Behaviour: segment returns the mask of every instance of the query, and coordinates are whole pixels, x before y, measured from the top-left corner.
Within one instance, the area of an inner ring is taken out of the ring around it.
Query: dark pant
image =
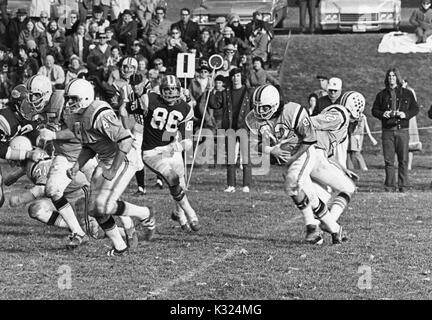
[[[252,178],[252,171],[250,157],[249,142],[248,144],[249,139],[244,139],[242,136],[242,139],[236,138],[236,140],[226,138],[227,164],[227,185],[236,187],[236,164],[235,149],[235,145],[234,141],[239,141],[240,149],[239,147],[239,152],[242,158],[243,172],[243,186],[250,186]]]
[[[82,2],[80,2],[78,3],[79,13],[79,19],[80,23],[85,23],[87,18],[88,10]]]
[[[396,186],[395,175],[395,155],[397,155],[398,167],[398,184],[399,188],[408,186],[408,163],[409,141],[409,132],[407,128],[406,129],[390,130],[383,130],[382,135],[383,151],[385,166],[385,171],[386,175],[385,180],[385,186],[392,188]]]
[[[308,10],[309,16],[309,20],[310,32],[314,32],[315,28],[316,14],[316,10],[317,0],[300,0],[299,2],[300,14],[300,27],[302,31],[307,28],[305,27],[306,15],[306,10]]]

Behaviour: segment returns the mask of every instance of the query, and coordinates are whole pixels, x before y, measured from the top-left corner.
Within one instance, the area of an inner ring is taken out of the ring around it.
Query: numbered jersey
[[[36,125],[32,122],[23,119],[19,119],[17,115],[9,108],[0,109],[0,158],[4,159],[6,155],[9,145],[9,141],[13,139],[15,136],[22,135],[26,135],[31,141],[34,145],[39,132],[35,129]]]
[[[148,107],[147,112],[144,117],[144,128],[142,148],[143,151],[150,150],[160,146],[164,146],[168,144],[180,133],[185,138],[185,131],[192,131],[193,127],[193,110],[187,103],[182,100],[178,103],[169,107],[159,94],[152,92],[148,92]]]
[[[27,177],[36,185],[46,185],[49,170],[51,166],[52,160],[52,158],[48,158],[50,159],[45,159],[37,162],[29,161],[27,161],[26,172]]]
[[[317,133],[317,148],[326,150],[328,157],[332,156],[335,152],[337,145],[341,143],[347,139],[350,115],[349,111],[344,106],[338,105],[331,105],[326,108],[319,114],[312,117],[311,118],[312,123],[316,129]]]
[[[75,114],[70,117],[67,122],[67,125],[81,142],[83,146],[87,147],[94,151],[98,156],[99,161],[107,165],[111,165],[112,161],[118,150],[118,142],[127,139],[132,138],[131,132],[124,127],[112,108],[105,101],[96,100],[85,110],[83,114]]]
[[[265,139],[269,139],[271,145],[281,144],[281,148],[295,155],[301,144],[314,144],[316,141],[316,133],[314,127],[313,128],[308,112],[299,104],[290,102],[285,104],[282,110],[275,118],[268,120],[261,120],[256,118],[253,111],[248,114],[246,118],[246,122],[251,132]]]

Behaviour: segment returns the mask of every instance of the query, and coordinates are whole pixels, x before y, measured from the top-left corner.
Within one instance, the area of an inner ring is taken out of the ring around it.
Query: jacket
[[[211,104],[209,101],[209,105],[213,106],[214,109],[222,109],[222,128],[226,130],[229,129],[248,129],[245,120],[248,113],[252,110],[251,95],[251,91],[247,87],[243,86],[245,92],[242,99],[238,120],[237,126],[233,126],[233,110],[231,94],[231,88],[228,88],[221,92],[217,92],[213,95],[211,95],[209,99],[212,99]]]
[[[177,27],[181,32],[181,36],[182,40],[186,43],[189,48],[191,47],[193,43],[195,43],[199,40],[200,36],[200,31],[198,23],[195,22],[190,20],[186,25],[186,27],[182,20],[177,22],[173,24],[172,23],[171,29],[173,29],[173,27]]]
[[[374,102],[372,109],[372,115],[377,118],[381,120],[383,129],[394,129],[409,128],[409,119],[417,115],[419,111],[419,107],[411,91],[407,89],[400,87],[396,87],[396,110],[406,113],[406,118],[402,119],[397,117],[393,117],[387,118],[383,117],[384,112],[392,110],[392,102],[390,90],[386,88],[378,93]]]

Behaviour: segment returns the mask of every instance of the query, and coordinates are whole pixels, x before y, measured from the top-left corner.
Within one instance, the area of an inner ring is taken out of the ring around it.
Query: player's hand
[[[405,119],[406,117],[406,116],[405,112],[397,111],[397,116],[401,119]]]
[[[109,181],[113,180],[116,174],[116,172],[112,170],[110,169],[112,168],[102,167],[102,175],[105,179]]]
[[[181,141],[180,142],[180,143],[182,147],[183,150],[186,151],[190,150],[192,148],[193,144],[191,140],[192,139],[185,139]]]
[[[66,173],[69,179],[73,180],[76,175],[77,174],[79,170],[79,166],[77,164],[75,165],[71,168],[66,171]]]
[[[291,154],[289,151],[283,150],[280,147],[280,145],[273,146],[270,152],[273,156],[282,160],[285,162],[289,162],[290,157],[291,159]]]
[[[372,137],[370,138],[372,139],[370,139],[373,145],[377,145],[378,144],[377,140]]]
[[[359,176],[352,171],[347,169],[346,168],[345,172],[348,177],[355,182],[359,181]]]
[[[391,116],[391,114],[392,112],[388,110],[389,111],[385,111],[383,114],[383,117],[386,118],[390,118]]]
[[[40,140],[44,141],[48,141],[55,140],[56,138],[56,132],[53,131],[49,129],[45,128],[41,129],[40,128],[39,134],[40,132],[39,136]]]
[[[34,162],[37,162],[44,159],[45,155],[46,154],[37,149],[29,151],[28,151],[26,155],[26,158],[29,159]]]

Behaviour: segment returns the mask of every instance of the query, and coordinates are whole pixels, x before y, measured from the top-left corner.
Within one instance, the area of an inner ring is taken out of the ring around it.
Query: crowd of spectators
[[[7,9],[7,1],[1,1],[0,40],[0,99],[7,98],[15,85],[22,83],[34,74],[43,74],[50,78],[55,89],[61,90],[67,82],[76,77],[83,77],[100,86],[110,85],[120,76],[119,67],[123,57],[134,57],[138,62],[143,81],[150,81],[157,89],[157,84],[163,74],[176,74],[177,58],[178,53],[196,53],[196,79],[188,79],[185,85],[192,93],[195,104],[198,108],[205,90],[214,87],[213,83],[206,82],[212,70],[208,68],[208,58],[214,54],[220,54],[224,59],[224,65],[217,75],[224,77],[224,85],[228,84],[229,72],[234,68],[241,68],[242,78],[247,87],[255,87],[267,82],[278,85],[277,80],[269,76],[265,68],[269,58],[270,43],[273,36],[272,28],[263,19],[261,12],[254,12],[252,21],[244,26],[240,24],[239,15],[220,16],[213,26],[201,27],[193,20],[190,8],[181,8],[178,21],[171,21],[166,18],[166,12],[170,8],[165,1],[151,0],[106,1],[102,0],[81,0],[75,2],[76,8],[72,7],[66,16],[53,15],[52,9],[39,3],[44,1],[32,1],[31,8],[20,8],[11,14]]]

